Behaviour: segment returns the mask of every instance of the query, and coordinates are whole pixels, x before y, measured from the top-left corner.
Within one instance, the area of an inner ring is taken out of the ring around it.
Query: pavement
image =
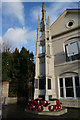
[[[10,119],[8,120],[16,119],[20,119],[18,120],[23,119],[30,120],[28,119],[36,120],[36,119],[40,120],[38,119],[43,120],[41,119],[50,120],[61,120],[59,119],[64,120],[68,119],[69,120],[70,119],[75,120],[73,119],[78,120],[80,119],[80,109],[74,108],[68,108],[67,110],[68,112],[66,114],[58,116],[41,115],[35,114],[33,112],[25,111],[25,106],[20,105],[16,104],[12,104],[10,105],[2,106],[2,120],[8,119],[6,120]]]

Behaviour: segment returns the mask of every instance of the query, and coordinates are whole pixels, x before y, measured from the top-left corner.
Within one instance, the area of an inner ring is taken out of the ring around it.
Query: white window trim
[[[79,39],[76,35],[76,38],[74,38],[69,40],[69,39],[64,42],[66,43],[63,43],[63,49],[65,54],[66,50],[65,52],[65,46],[68,44],[75,42],[79,43],[78,44],[78,49],[80,54],[79,44],[80,38]],[[67,61],[65,62],[69,62],[71,61]]]
[[[69,20],[66,24],[65,26],[67,26],[65,27],[69,29],[75,26],[75,23],[73,19],[71,20]],[[68,22],[72,22],[74,24],[71,26],[67,25],[70,23]]]
[[[75,100],[76,98],[76,91],[75,80],[75,75],[73,75],[73,84],[74,96]]]
[[[63,91],[64,97],[62,98],[66,98],[66,92],[65,81],[65,77],[63,77]]]
[[[78,76],[75,74],[73,75],[67,75],[58,77],[58,83],[59,91],[58,89],[59,94],[59,98],[62,99],[79,99],[80,97],[77,97],[76,92],[75,80],[75,76]],[[72,77],[73,85],[74,97],[66,97],[66,93],[65,80],[66,77]],[[60,97],[60,84],[59,79],[62,78],[63,78],[63,93],[64,97]]]
[[[59,98],[61,98],[60,95],[60,85],[59,81],[60,77],[58,77],[58,89],[59,87],[58,92]]]

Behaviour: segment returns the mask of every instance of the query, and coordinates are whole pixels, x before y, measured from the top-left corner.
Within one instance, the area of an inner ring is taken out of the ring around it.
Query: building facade
[[[34,99],[40,97],[41,97],[44,99],[49,100],[51,97],[60,99],[61,100],[62,100],[64,106],[79,107],[80,107],[80,64],[80,34],[79,36],[80,28],[79,19],[80,13],[80,9],[67,9],[50,27],[49,22],[49,16],[48,19],[48,23],[46,20],[46,15],[45,6],[43,2],[42,7],[42,18],[40,22],[40,17],[38,17],[38,25],[37,34],[36,51],[36,55],[35,74],[35,82],[34,84],[35,88],[34,95]]]

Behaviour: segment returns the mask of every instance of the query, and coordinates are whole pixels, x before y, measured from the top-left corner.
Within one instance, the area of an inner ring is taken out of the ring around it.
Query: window
[[[72,42],[65,45],[65,49],[66,57],[66,61],[71,61],[79,59],[79,50],[78,41],[74,41],[76,42]]]
[[[70,20],[66,25],[67,28],[72,28],[74,25],[74,21],[72,20]]]
[[[68,25],[70,28],[73,24],[73,22],[69,22]]]
[[[42,46],[40,44],[40,55],[42,52]]]
[[[74,97],[73,86],[73,84],[72,77],[66,77],[65,80],[66,92],[66,97]]]
[[[37,90],[38,86],[38,79],[35,79],[35,87]]]
[[[60,90],[60,97],[69,98],[75,98],[80,97],[80,89],[79,80],[79,76],[78,75],[74,75],[74,74],[70,76],[64,76],[59,78]]]
[[[51,89],[51,79],[48,79],[48,89]]]
[[[40,38],[42,36],[42,32],[40,32]],[[42,30],[42,29],[41,28],[41,30]]]
[[[63,97],[63,78],[60,78],[60,97]]]
[[[76,96],[79,97],[80,97],[80,90],[79,81],[79,77],[77,76],[75,76],[75,80],[76,90]]]
[[[45,79],[39,79],[39,89],[44,89],[45,87]]]

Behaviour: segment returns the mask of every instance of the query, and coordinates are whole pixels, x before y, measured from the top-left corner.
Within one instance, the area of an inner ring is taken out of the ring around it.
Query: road
[[[27,119],[25,120],[29,119],[27,120],[31,119],[35,119],[33,120],[39,119],[37,120],[41,119],[42,120],[43,119],[48,120],[53,119],[51,120],[59,119],[63,120],[64,119],[68,119],[69,120],[71,118],[74,120],[75,119],[76,120],[80,118],[79,116],[80,114],[80,109],[75,109],[71,108],[73,109],[68,109],[68,113],[61,116],[56,117],[52,116],[42,116],[34,114],[35,113],[27,112],[25,111],[25,107],[20,105],[14,104],[6,106],[4,106],[2,108],[2,120],[5,119],[10,119],[8,120],[16,119],[20,119],[18,120],[23,119]]]

